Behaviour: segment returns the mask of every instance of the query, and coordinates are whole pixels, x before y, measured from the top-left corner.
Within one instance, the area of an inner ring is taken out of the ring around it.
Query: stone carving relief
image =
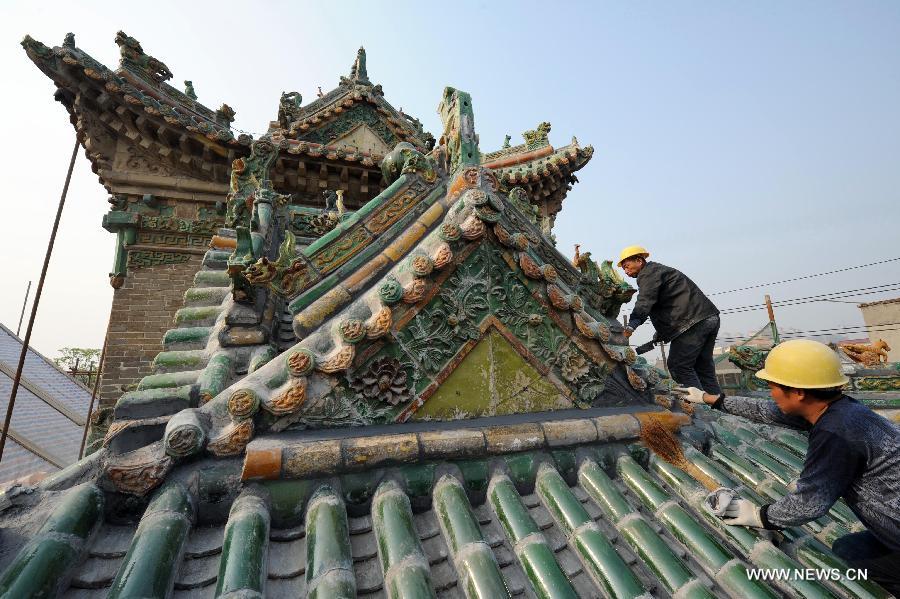
[[[869,344],[865,344],[843,343],[838,346],[842,352],[855,362],[863,365],[868,368],[876,368],[888,364],[888,353],[891,349],[887,342],[879,338],[876,342]]]
[[[551,129],[551,124],[548,122],[542,122],[533,130],[526,131],[522,134],[528,148],[529,149],[534,149],[545,146],[549,144],[548,136]]]
[[[607,318],[617,318],[622,305],[630,301],[636,290],[622,279],[609,260],[604,261],[599,265],[591,259],[591,252],[580,253],[580,244],[576,244],[573,263],[581,272],[583,278],[587,280],[588,284],[594,287],[602,299],[600,309]]]
[[[387,357],[383,357],[373,361],[366,371],[351,381],[350,386],[361,399],[381,402],[394,406],[407,403],[412,399],[412,392],[407,386],[407,376],[398,359]]]
[[[301,113],[302,95],[298,92],[293,91],[291,92],[282,92],[279,103],[279,107],[277,119],[282,128],[288,129],[291,123],[299,118]]]
[[[163,62],[145,53],[139,41],[127,35],[123,31],[119,31],[116,36],[115,41],[120,48],[121,66],[137,71],[159,84],[172,78],[173,74]]]

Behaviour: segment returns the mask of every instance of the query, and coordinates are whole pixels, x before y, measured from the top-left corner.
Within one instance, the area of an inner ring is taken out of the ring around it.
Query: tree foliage
[[[86,385],[90,385],[93,380],[93,376],[90,372],[96,373],[98,365],[101,349],[91,348],[64,347],[58,350],[60,355],[54,360],[58,366],[67,371],[77,370],[76,378]]]

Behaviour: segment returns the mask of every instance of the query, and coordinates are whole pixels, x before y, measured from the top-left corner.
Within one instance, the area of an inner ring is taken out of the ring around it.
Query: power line
[[[893,322],[869,326],[864,325],[807,330],[791,331],[783,331],[781,336],[802,335],[810,335],[814,333],[824,333],[821,335],[811,335],[814,336],[823,336],[854,333],[859,333],[867,331],[874,333],[892,331],[897,329],[882,329],[876,327],[900,326],[900,322]],[[740,341],[749,339],[749,337],[738,337],[731,336],[727,337],[720,337],[715,340],[719,341]]]
[[[797,331],[781,332],[779,336],[783,337],[787,335],[810,335],[814,334],[830,335],[853,334],[859,334],[867,331],[862,328],[859,329],[854,329],[836,330],[828,332],[824,332],[827,330]],[[753,337],[722,337],[715,340],[721,342],[738,342],[747,341]],[[882,332],[880,330],[872,332]],[[888,331],[893,329],[884,329]]]
[[[835,335],[835,333],[808,334],[799,335],[795,334],[787,333],[789,334],[781,335],[781,339],[788,338],[794,339],[804,337],[825,337]],[[900,330],[900,328],[889,328],[891,329],[886,329],[875,331],[875,333],[896,331]]]
[[[827,328],[822,329],[800,330],[792,330],[784,331],[784,334],[802,334],[809,333],[830,332],[833,334],[838,334],[844,332],[867,330],[871,329],[873,330],[877,327],[893,326],[900,325],[900,322],[896,323],[886,323],[869,327],[865,325]],[[730,336],[717,338],[718,340],[737,339],[741,339],[744,337],[736,337]]]
[[[773,306],[788,304],[804,300],[809,300],[825,298],[849,297],[855,295],[860,295],[864,292],[876,290],[893,291],[893,289],[886,289],[900,286],[900,282],[893,282],[874,286],[817,294],[808,296],[803,296],[781,300],[773,301]],[[729,312],[761,307],[765,307],[765,304],[749,304],[751,305],[740,306],[729,308],[724,308],[722,312]]]
[[[867,291],[900,285],[898,282],[892,282],[890,283],[867,287],[850,289],[851,290],[838,291],[799,297],[775,301],[772,305],[776,305],[787,302],[832,296],[838,296],[859,291]],[[752,304],[748,305],[728,308],[723,308],[721,312],[726,312],[748,308],[753,308],[761,306],[765,306],[765,304]]]
[[[781,340],[806,338],[813,337],[828,337],[840,334],[838,333],[805,333],[800,332],[796,333],[790,333],[780,334]],[[736,339],[732,340],[726,339],[721,340],[716,340],[724,343],[735,344],[736,342],[746,340],[744,339]],[[872,332],[876,333],[896,331],[900,331],[900,328],[890,328]],[[858,333],[862,333],[864,331],[858,331]],[[849,331],[847,334],[851,334]]]
[[[754,289],[807,279],[844,272],[857,269],[893,262],[900,261],[900,257],[896,257],[875,262],[859,265],[818,273],[791,278],[772,282],[764,283],[707,294],[708,295],[719,295]]]
[[[844,296],[838,296],[838,298],[829,298],[813,299],[782,304],[773,304],[773,307],[781,308],[790,307],[812,303],[839,301],[838,300],[852,297],[863,296],[887,292],[895,292],[900,291],[900,287],[891,289],[862,293],[852,294]],[[729,315],[755,311],[766,310],[765,306],[749,308],[727,312],[722,312],[721,315]],[[859,301],[841,302],[842,303],[858,304],[862,302]]]
[[[817,302],[830,301],[874,294],[900,291],[900,284],[894,283],[892,287],[871,291],[862,291],[850,290],[843,292],[837,292],[830,294],[823,294],[820,296],[809,296],[806,298],[796,298],[773,303],[773,307],[786,307]],[[724,315],[761,310],[767,309],[765,305],[752,305],[723,310],[720,313]]]

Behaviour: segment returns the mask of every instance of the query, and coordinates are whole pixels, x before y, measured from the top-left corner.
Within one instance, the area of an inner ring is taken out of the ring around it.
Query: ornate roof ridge
[[[582,146],[576,142],[554,149],[549,152],[544,153],[539,150],[532,155],[526,154],[522,155],[523,160],[513,160],[507,164],[497,161],[489,165],[497,171],[502,183],[506,186],[526,185],[535,183],[547,177],[560,177],[568,184],[578,179],[573,179],[574,173],[584,167],[592,158],[594,151],[593,145]]]
[[[522,135],[526,142],[515,146],[508,146],[511,136],[507,135],[504,147],[498,150],[488,153],[483,156],[483,163],[491,162],[503,156],[513,155],[525,152],[530,152],[545,147],[550,146],[548,135],[551,129],[551,124],[548,122],[542,122],[533,130],[524,131]]]
[[[178,125],[191,132],[203,135],[211,140],[232,145],[249,145],[252,137],[245,134],[235,136],[230,127],[236,113],[226,104],[213,111],[189,95],[181,92],[164,81],[172,76],[165,65],[151,56],[144,54],[137,41],[120,32],[116,39],[122,49],[122,58],[119,68],[113,71],[76,46],[73,34],[68,34],[63,45],[51,48],[28,35],[20,42],[30,59],[54,80],[61,75],[60,63],[74,67],[80,67],[85,78],[92,80],[103,87],[106,93],[113,94],[134,107],[139,107],[149,114],[162,118],[170,125]],[[137,46],[126,44],[123,39],[132,40]]]

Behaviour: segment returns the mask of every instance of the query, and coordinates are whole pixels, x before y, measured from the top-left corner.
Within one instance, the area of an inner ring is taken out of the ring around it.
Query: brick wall
[[[110,331],[100,393],[100,407],[113,406],[123,392],[139,382],[142,377],[151,373],[151,362],[162,349],[162,338],[165,332],[174,327],[174,313],[183,306],[183,294],[192,285],[194,276],[201,266],[202,255],[192,255],[188,262],[174,265],[161,265],[129,269],[124,285],[115,291],[111,310]]]
[[[900,323],[900,298],[895,299],[860,304],[859,307],[868,330],[868,335],[871,343],[881,339],[888,343],[892,350],[888,354],[889,362],[900,362],[900,332],[895,324]]]

